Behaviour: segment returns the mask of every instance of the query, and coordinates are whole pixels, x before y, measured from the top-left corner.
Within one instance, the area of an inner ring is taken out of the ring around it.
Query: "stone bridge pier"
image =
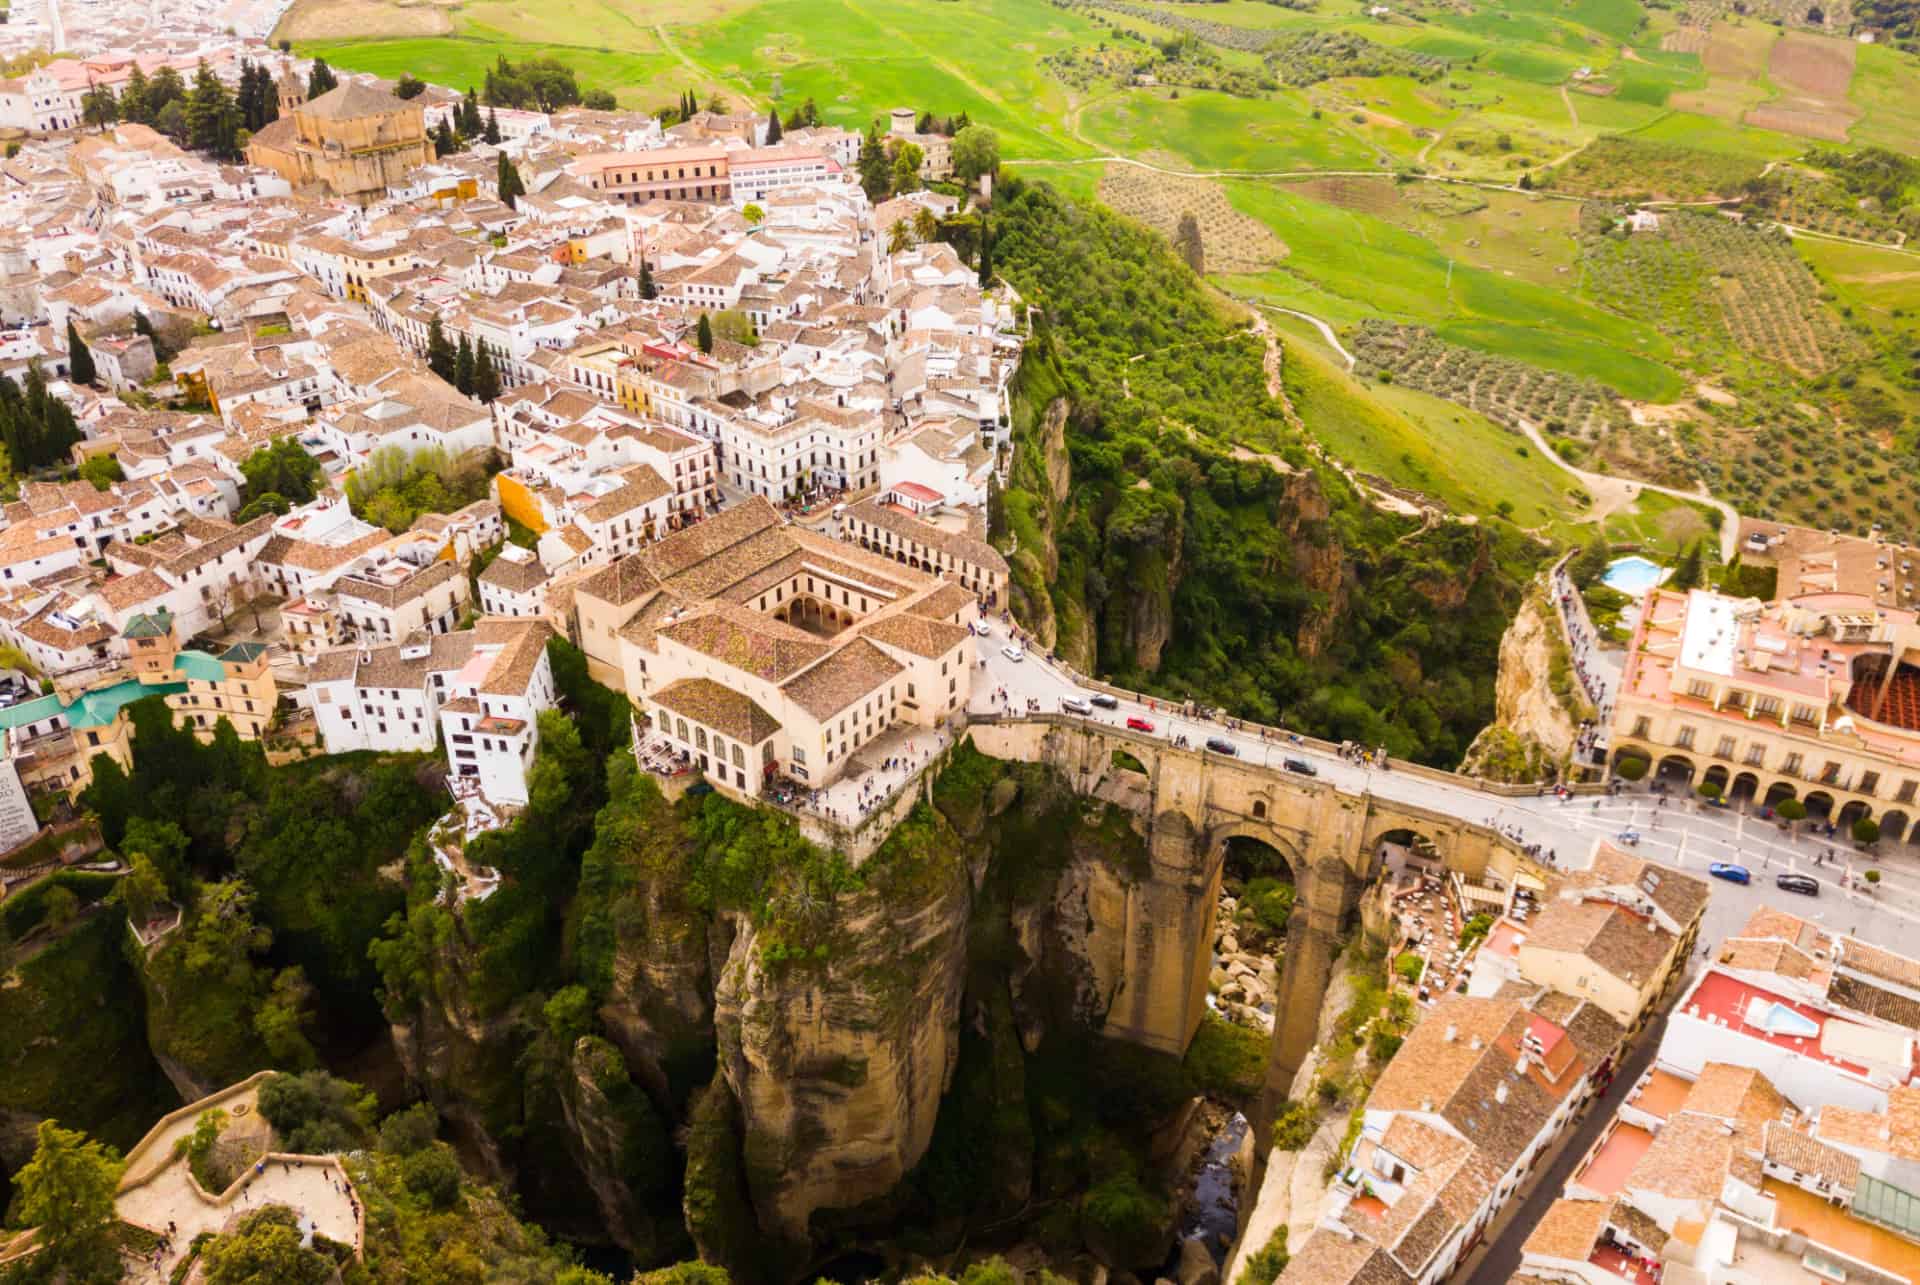
[[[1296,893],[1275,1007],[1275,1029],[1267,1076],[1267,1108],[1286,1096],[1313,1046],[1336,958],[1352,930],[1363,893],[1380,873],[1382,840],[1408,831],[1430,841],[1446,866],[1475,877],[1485,872],[1494,849],[1505,844],[1494,832],[1441,813],[1340,791],[1326,782],[1192,749],[1176,749],[1149,735],[1050,714],[1021,720],[974,724],[968,731],[983,754],[1046,763],[1062,773],[1079,793],[1143,799],[1152,872],[1126,890],[1121,980],[1106,1019],[1106,1034],[1177,1055],[1184,1054],[1206,1011],[1216,910],[1229,840],[1253,839],[1280,853],[1292,872]],[[1114,765],[1121,751],[1144,768],[1145,778]],[[1273,1111],[1264,1108],[1257,1123],[1263,1152]]]

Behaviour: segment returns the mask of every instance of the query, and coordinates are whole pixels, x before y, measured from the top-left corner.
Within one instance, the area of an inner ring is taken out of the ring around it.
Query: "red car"
[[[1152,721],[1138,716],[1129,716],[1126,721],[1126,726],[1130,729],[1150,733],[1155,731],[1155,726]]]

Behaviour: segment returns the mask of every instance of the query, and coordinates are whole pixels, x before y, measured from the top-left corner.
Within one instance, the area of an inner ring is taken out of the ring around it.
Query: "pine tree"
[[[485,142],[491,145],[499,145],[502,137],[497,119],[497,115],[494,109],[489,108],[487,115],[483,136]]]
[[[89,347],[81,338],[70,316],[67,326],[67,337],[69,349],[69,365],[72,381],[77,384],[93,385],[97,379],[97,371]]]
[[[771,146],[779,143],[782,137],[782,124],[776,108],[771,108],[768,116],[766,144]]]
[[[444,381],[451,384],[456,380],[455,351],[447,340],[439,317],[435,315],[430,319],[427,341],[427,362],[431,370]]]
[[[501,389],[499,375],[491,354],[490,346],[483,341],[479,344],[475,364],[473,382],[473,396],[483,403],[490,404],[499,396]]]
[[[186,118],[189,146],[218,157],[229,158],[237,155],[238,116],[230,92],[202,61],[199,65],[186,105]]]
[[[310,101],[337,87],[338,81],[334,74],[323,58],[316,58],[311,71],[307,88],[307,97]]]
[[[711,323],[707,314],[703,311],[699,317],[696,330],[696,337],[697,345],[703,353],[710,354],[713,348],[714,338]]]
[[[499,154],[498,162],[497,186],[500,199],[511,208],[517,208],[517,198],[525,193],[525,188],[510,157],[504,151]]]
[[[652,300],[658,297],[657,287],[653,279],[649,262],[643,258],[640,265],[639,282],[639,289],[640,297],[644,300]]]
[[[161,68],[149,82],[146,93],[146,113],[145,122],[157,127],[161,115],[170,104],[181,101],[186,96],[186,87],[177,70],[169,65]]]
[[[121,92],[118,102],[121,119],[131,122],[150,123],[151,115],[148,105],[149,88],[147,78],[136,63],[130,73],[127,81]]]
[[[463,333],[460,337],[456,352],[454,385],[461,394],[470,396],[473,392],[475,367],[472,347],[467,336]]]

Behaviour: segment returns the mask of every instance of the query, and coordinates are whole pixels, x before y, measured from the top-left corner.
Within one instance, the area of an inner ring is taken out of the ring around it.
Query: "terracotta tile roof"
[[[1609,1213],[1609,1207],[1604,1201],[1559,1199],[1548,1208],[1524,1243],[1523,1252],[1585,1263],[1599,1241]]]
[[[524,696],[554,631],[548,624],[539,620],[513,621],[517,635],[508,642],[479,685],[481,693],[508,696]],[[493,631],[490,627],[481,637],[490,637]]]
[[[1790,1104],[1760,1072],[1751,1068],[1711,1062],[1705,1065],[1679,1109],[1757,1125],[1779,1119]]]
[[[780,726],[777,720],[749,698],[703,677],[679,680],[654,694],[653,701],[657,705],[749,746],[758,745],[776,733]]]
[[[1773,1121],[1764,1127],[1764,1153],[1767,1160],[1802,1173],[1825,1178],[1839,1186],[1849,1189],[1856,1185],[1861,1165],[1856,1157],[1816,1139],[1798,1129]]]
[[[1827,996],[1830,1001],[1852,1011],[1910,1028],[1920,1028],[1920,1002],[1906,995],[1877,986],[1855,977],[1836,972],[1829,983]]]
[[[1555,900],[1542,907],[1532,924],[1520,952],[1523,959],[1529,950],[1549,950],[1579,955],[1637,988],[1645,987],[1675,948],[1677,938],[1647,918],[1635,914],[1612,902],[1600,900],[1574,902]]]
[[[435,560],[398,583],[389,585],[357,576],[344,576],[334,583],[335,591],[339,596],[369,602],[390,609],[421,598],[436,588],[463,575],[462,570],[451,561]]]
[[[1722,942],[1718,954],[1718,962],[1733,968],[1769,972],[1801,980],[1812,978],[1817,970],[1815,960],[1785,939],[1729,938]]]
[[[877,497],[861,501],[847,509],[846,518],[862,520],[904,539],[1005,575],[1009,569],[1004,557],[988,543],[963,534],[953,533],[879,503]]]
[[[857,638],[782,686],[783,693],[817,719],[823,721],[875,692],[903,672],[903,667],[870,642]]]
[[[878,642],[930,659],[944,657],[961,645],[971,634],[964,627],[903,612],[898,612],[860,625],[859,633]]]
[[[1625,1201],[1616,1199],[1608,1210],[1607,1222],[1624,1233],[1635,1242],[1657,1256],[1667,1244],[1668,1237],[1655,1220]]]
[[[1838,963],[1842,967],[1867,976],[1920,991],[1920,961],[1888,951],[1850,936],[1843,936],[1840,940]]]
[[[536,560],[519,561],[497,556],[479,576],[480,583],[492,585],[509,592],[522,593],[531,591],[549,579],[549,572]]]
[[[910,613],[932,619],[950,620],[958,616],[964,619],[964,612],[976,606],[979,601],[975,594],[956,583],[946,581],[928,595],[913,602],[906,608]]]
[[[622,485],[598,499],[584,510],[584,517],[591,522],[605,522],[642,507],[671,493],[671,487],[652,467],[644,464],[634,466],[625,471]]]
[[[644,558],[637,554],[618,559],[577,582],[574,592],[587,594],[616,606],[624,605],[659,590],[661,582],[648,566]]]
[[[1720,1118],[1682,1110],[1667,1121],[1627,1178],[1627,1191],[1642,1191],[1678,1201],[1716,1202],[1729,1172],[1733,1170],[1741,1152],[1751,1144],[1757,1149],[1760,1140],[1757,1128],[1749,1141],[1746,1128],[1736,1125],[1731,1128]],[[1758,1174],[1752,1184],[1758,1187]]]
[[[1829,1104],[1821,1107],[1814,1134],[1822,1140],[1860,1150],[1890,1155],[1909,1161],[1920,1160],[1920,1088],[1896,1085],[1888,1090],[1888,1108],[1885,1113],[1862,1111]]]
[[[1738,935],[1747,938],[1777,938],[1791,943],[1801,950],[1809,952],[1826,948],[1829,944],[1822,932],[1810,922],[1787,912],[1763,906],[1754,911]]]
[[[658,634],[731,666],[770,681],[779,682],[822,657],[829,649],[828,644],[804,631],[767,616],[717,602],[692,616],[660,627]]]
[[[1327,1230],[1316,1230],[1298,1250],[1294,1251],[1286,1268],[1278,1278],[1279,1285],[1410,1285],[1415,1279],[1384,1250],[1365,1240],[1348,1238]]]

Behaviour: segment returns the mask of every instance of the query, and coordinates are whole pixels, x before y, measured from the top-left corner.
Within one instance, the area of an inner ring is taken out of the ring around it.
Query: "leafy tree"
[[[581,105],[586,108],[599,111],[613,111],[618,109],[618,101],[613,92],[605,89],[590,89],[582,93]]]
[[[905,219],[896,219],[889,230],[888,254],[898,254],[911,247],[914,243],[911,226]]]
[[[41,919],[51,931],[57,934],[62,932],[74,923],[81,911],[78,896],[67,886],[54,886],[48,890],[41,899]]]
[[[756,203],[748,203],[741,210],[743,218],[751,225],[757,225],[764,221],[766,216],[763,208]]]
[[[181,102],[187,95],[186,85],[176,69],[169,65],[161,68],[151,79],[146,88],[145,97],[146,123],[156,124],[165,110],[170,106]]]
[[[143,854],[134,854],[130,860],[128,873],[119,882],[115,890],[127,910],[130,920],[137,924],[143,924],[152,918],[167,898],[167,887],[164,879],[151,859]]]
[[[715,337],[746,346],[756,346],[759,341],[752,320],[745,312],[735,309],[727,309],[711,315],[711,331]]]
[[[6,456],[16,469],[29,471],[68,460],[72,446],[83,439],[72,412],[65,402],[50,392],[38,362],[29,365],[23,388],[5,374],[0,372],[0,444],[5,446]]]
[[[965,185],[973,185],[982,175],[996,174],[1000,161],[998,134],[988,126],[969,125],[955,134],[951,146],[955,177]]]
[[[324,1071],[315,1070],[297,1074],[276,1074],[263,1082],[258,1093],[259,1110],[276,1131],[278,1149],[301,1154],[329,1154],[356,1149],[365,1144],[373,1097],[356,1084],[337,1078]]]
[[[771,146],[779,143],[783,133],[782,123],[776,107],[772,107],[769,112],[766,130],[766,145]]]
[[[703,312],[699,316],[696,329],[696,342],[701,352],[709,354],[713,351],[714,333],[711,323],[707,314]]]
[[[323,58],[315,58],[307,86],[307,97],[310,101],[336,88],[338,84],[336,76]]]
[[[90,482],[97,491],[109,491],[114,483],[124,480],[124,473],[115,457],[108,454],[89,455],[79,467],[78,472],[81,478]]]
[[[428,332],[426,358],[429,368],[446,383],[455,384],[457,374],[455,350],[446,338],[438,313],[430,318]]]
[[[1780,819],[1790,822],[1797,822],[1806,818],[1807,808],[1803,802],[1794,798],[1785,798],[1774,806],[1774,812]]]
[[[245,1214],[233,1232],[211,1240],[201,1252],[207,1285],[324,1285],[336,1277],[334,1262],[318,1251],[305,1247],[298,1215],[285,1205],[273,1205]]]
[[[439,1114],[430,1102],[420,1102],[387,1116],[379,1125],[379,1145],[381,1150],[402,1156],[410,1155],[429,1146],[436,1140],[439,1127]]]
[[[461,1169],[450,1147],[443,1144],[436,1144],[420,1150],[407,1157],[403,1166],[404,1181],[407,1188],[437,1211],[453,1208],[460,1194]]]
[[[119,121],[121,109],[120,103],[111,89],[104,86],[94,86],[85,93],[81,100],[83,119],[88,127],[103,130]]]
[[[1647,758],[1636,755],[1626,755],[1617,761],[1614,768],[1615,775],[1630,782],[1637,782],[1646,776],[1650,768],[1650,762]]]
[[[395,88],[395,95],[404,100],[410,100],[422,94],[427,87],[426,83],[410,73],[403,73],[396,83]]]
[[[303,970],[297,966],[283,969],[276,975],[270,992],[260,1004],[254,1016],[254,1027],[277,1067],[304,1069],[315,1065],[317,1058],[304,1030],[312,1021],[311,1004],[314,989],[307,983]]]
[[[901,141],[896,143],[891,160],[890,185],[893,195],[899,195],[919,190],[922,185],[919,171],[924,159],[924,152],[918,145],[910,142]]]
[[[483,133],[483,140],[490,145],[497,145],[501,143],[502,137],[497,118],[497,111],[489,106]]]
[[[1567,570],[1568,577],[1576,587],[1584,589],[1599,580],[1604,573],[1611,559],[1611,549],[1603,534],[1597,532],[1574,558],[1570,560]]]
[[[1856,843],[1870,845],[1876,843],[1880,836],[1880,825],[1869,817],[1860,817],[1854,821],[1851,827],[1851,834]]]
[[[323,468],[299,443],[294,436],[288,435],[256,450],[240,465],[245,482],[243,500],[249,503],[268,494],[276,495],[293,506],[308,503],[318,494],[323,482]]]
[[[532,59],[516,64],[499,55],[494,67],[486,72],[483,98],[491,105],[550,112],[582,103],[582,94],[573,70],[556,59],[548,57]],[[481,128],[477,110],[469,133],[477,136]]]
[[[37,1227],[41,1250],[36,1266],[49,1277],[78,1281],[119,1280],[118,1229],[114,1198],[124,1166],[118,1155],[101,1143],[88,1140],[83,1132],[64,1129],[50,1119],[37,1125],[35,1156],[13,1177],[17,1215],[23,1224]]]
[[[939,221],[930,209],[923,207],[914,214],[913,228],[915,240],[923,245],[935,240],[939,233]]]

